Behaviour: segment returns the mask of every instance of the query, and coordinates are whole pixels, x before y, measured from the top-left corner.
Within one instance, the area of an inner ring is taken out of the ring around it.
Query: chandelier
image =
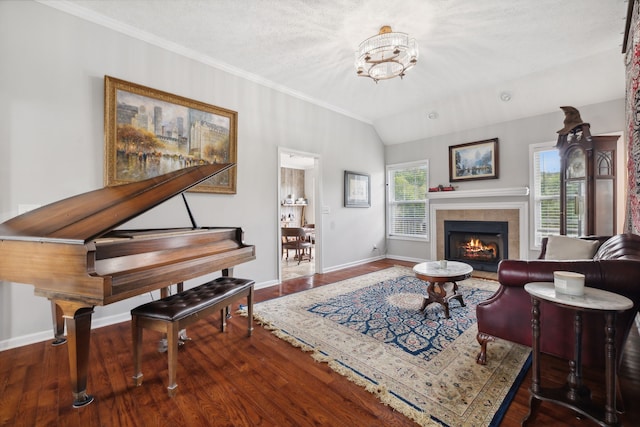
[[[402,78],[407,70],[416,64],[419,54],[417,43],[405,33],[393,32],[390,26],[383,26],[380,30],[378,35],[369,38],[360,44],[355,54],[355,65],[356,71],[359,76],[372,78],[376,83],[380,80],[388,79],[399,76]]]

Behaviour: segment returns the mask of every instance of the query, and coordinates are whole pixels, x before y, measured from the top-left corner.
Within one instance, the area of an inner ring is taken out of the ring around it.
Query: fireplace
[[[496,272],[500,260],[508,258],[508,222],[504,221],[454,221],[444,220],[444,259],[464,262],[470,265],[476,270]]]

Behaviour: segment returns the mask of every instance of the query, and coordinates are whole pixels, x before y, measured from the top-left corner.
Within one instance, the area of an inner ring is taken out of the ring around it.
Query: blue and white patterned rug
[[[528,366],[529,348],[499,339],[490,345],[491,356],[485,366],[476,364],[475,359],[479,346],[475,339],[476,331],[475,307],[477,303],[490,297],[497,288],[496,282],[479,279],[469,279],[458,283],[466,306],[462,308],[456,300],[450,302],[450,319],[445,319],[442,306],[435,304],[428,305],[425,315],[419,311],[427,285],[413,276],[410,268],[394,267],[385,270],[260,303],[254,306],[254,317],[281,338],[306,351],[310,351],[316,360],[329,363],[332,368],[378,396],[382,401],[422,425],[475,426],[498,425]]]

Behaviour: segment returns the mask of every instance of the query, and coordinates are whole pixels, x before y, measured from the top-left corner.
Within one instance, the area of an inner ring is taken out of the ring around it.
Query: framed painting
[[[449,182],[489,179],[497,179],[499,175],[498,137],[492,139],[462,144],[449,147]]]
[[[105,76],[104,88],[105,109],[104,113],[105,131],[105,185],[110,186],[147,179],[179,169],[196,165],[219,163],[237,163],[237,112],[218,107],[111,77]],[[201,183],[189,191],[229,194],[236,194],[236,166]]]
[[[366,174],[348,171],[344,171],[344,207],[370,207],[370,176]]]

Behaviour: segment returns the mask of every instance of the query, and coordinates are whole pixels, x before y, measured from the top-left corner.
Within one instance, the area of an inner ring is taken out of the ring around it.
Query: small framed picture
[[[462,144],[449,147],[449,162],[450,182],[490,179],[498,179],[499,173],[498,138]]]
[[[366,174],[348,171],[344,171],[344,207],[370,207],[370,176]]]

